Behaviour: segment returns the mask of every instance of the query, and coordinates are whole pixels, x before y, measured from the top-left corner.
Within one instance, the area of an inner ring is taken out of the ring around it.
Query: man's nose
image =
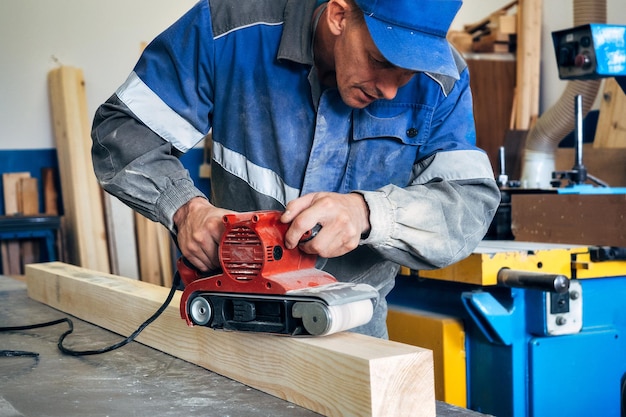
[[[399,87],[398,83],[387,80],[382,82],[378,83],[377,87],[379,98],[381,98],[389,100],[394,99],[396,95]]]
[[[386,74],[380,77],[376,85],[379,98],[383,98],[389,100],[393,99],[396,95],[399,88],[407,84],[413,76],[414,74],[410,73],[410,74],[405,71],[400,73]]]

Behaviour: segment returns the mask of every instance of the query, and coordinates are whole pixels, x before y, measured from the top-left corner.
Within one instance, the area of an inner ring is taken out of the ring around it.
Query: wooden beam
[[[48,72],[48,84],[61,181],[64,212],[66,218],[68,253],[73,263],[107,273],[110,269],[101,189],[94,174],[91,157],[90,120],[87,109],[85,86],[82,70],[67,66],[63,66]]]
[[[598,123],[593,144],[594,148],[626,148],[626,122],[623,117],[626,113],[626,95],[614,78],[609,78],[605,80],[600,107]]]
[[[541,0],[520,0],[518,6],[517,61],[516,104],[515,129],[520,130],[529,130],[538,117],[539,111],[540,74],[541,52],[542,11],[543,5]]]
[[[432,352],[421,348],[347,332],[316,338],[295,338],[258,334],[216,331],[203,327],[187,327],[179,314],[180,291],[170,305],[160,317],[143,331],[137,341],[283,399],[327,416],[386,416],[435,417],[434,379]],[[59,262],[27,265],[27,281],[28,293],[31,298],[122,335],[130,334],[163,303],[169,289],[143,282],[97,272]],[[72,346],[76,349],[93,349],[93,346]]]

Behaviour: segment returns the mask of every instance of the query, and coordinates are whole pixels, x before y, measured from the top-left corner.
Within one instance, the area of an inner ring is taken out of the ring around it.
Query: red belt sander
[[[366,284],[339,282],[330,274],[315,268],[317,256],[305,253],[298,248],[287,249],[284,244],[284,236],[289,226],[279,221],[281,213],[277,211],[260,211],[224,215],[225,230],[219,246],[219,258],[222,271],[216,275],[202,274],[181,257],[177,263],[178,272],[185,286],[180,305],[181,316],[190,326],[197,325],[218,329],[258,332],[297,336],[318,336],[331,334],[350,329],[367,323],[371,320],[379,295],[377,290]],[[304,239],[314,237],[314,232],[309,231]]]

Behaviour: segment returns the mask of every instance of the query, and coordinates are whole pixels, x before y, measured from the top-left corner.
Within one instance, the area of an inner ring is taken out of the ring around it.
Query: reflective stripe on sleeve
[[[132,72],[124,83],[115,93],[119,98],[143,123],[160,136],[169,142],[177,149],[182,152],[188,151],[204,137],[204,134],[198,130],[186,120],[173,110],[164,102],[139,78],[135,72]]]

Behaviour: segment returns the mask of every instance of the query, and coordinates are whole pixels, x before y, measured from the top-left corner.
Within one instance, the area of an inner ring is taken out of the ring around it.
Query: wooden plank
[[[15,275],[21,275],[21,269],[20,265],[21,261],[20,245],[18,241],[10,241],[2,243],[6,245],[6,251],[3,251],[3,269],[5,274],[14,276]]]
[[[257,389],[328,416],[380,416],[435,417],[435,407],[432,351],[417,347],[346,332],[318,338],[294,338],[257,334],[215,331],[204,327],[187,327],[179,315],[180,291],[165,312],[138,337],[138,341],[154,348],[191,362]],[[27,268],[28,293],[31,298],[123,335],[128,335],[160,306],[168,293],[168,289],[138,281],[92,271],[63,263],[30,264]]]
[[[498,16],[498,28],[501,33],[506,34],[517,34],[517,14],[510,14],[508,15],[504,15]]]
[[[2,250],[2,266],[3,274],[8,275],[21,275],[20,262],[21,257],[20,254],[20,242],[13,240],[14,241],[2,242],[3,249]]]
[[[512,194],[512,230],[516,240],[537,242],[626,247],[626,218],[623,211],[626,206],[626,195],[569,195],[547,194],[538,195],[528,194]]]
[[[138,213],[135,213],[135,220],[139,265],[139,272],[140,280],[149,283],[157,285],[162,285],[161,273],[161,269],[159,261],[159,250],[157,238],[157,224]]]
[[[17,194],[17,189],[18,183],[21,179],[30,178],[30,172],[14,172],[12,173],[3,173],[2,175],[5,215],[9,216],[14,215],[19,213],[19,206]]]
[[[153,284],[170,287],[172,283],[173,273],[173,256],[172,243],[169,231],[161,224],[150,220],[136,212],[135,219],[138,257],[139,261],[139,270],[140,280]]]
[[[29,178],[30,172],[14,172],[12,173],[3,173],[2,177],[5,214],[9,216],[15,215],[19,213],[19,206],[17,192],[17,185],[20,179]],[[21,274],[20,255],[20,245],[18,241],[1,242],[2,249],[3,273],[9,275],[17,275]]]
[[[172,242],[169,231],[160,224],[156,231],[156,235],[160,270],[161,276],[161,285],[169,288],[173,285],[174,264],[173,260],[174,256],[172,248]]]
[[[518,6],[517,65],[516,78],[516,104],[515,129],[520,130],[528,130],[537,119],[539,112],[539,100],[541,49],[542,9],[542,0],[520,0]]]
[[[63,204],[68,227],[66,231],[68,250],[68,254],[72,263],[100,271],[109,272],[109,259],[103,210],[102,193],[93,171],[91,156],[90,121],[87,110],[85,86],[82,70],[67,66],[63,66],[48,72],[48,83],[62,187]]]
[[[41,172],[42,178],[43,187],[44,209],[44,214],[56,216],[59,214],[58,209],[58,192],[55,183],[55,172],[54,168],[42,168]]]
[[[2,274],[7,276],[10,275],[10,259],[8,247],[8,242],[0,242],[0,254],[2,261]]]
[[[35,215],[39,213],[39,201],[38,182],[37,178],[21,178],[17,183],[18,207],[18,213],[25,215]]]
[[[20,214],[27,215],[35,215],[39,213],[39,201],[38,182],[37,178],[21,178],[17,184],[18,206]],[[20,272],[23,273],[23,265],[36,262],[39,257],[38,247],[35,241],[31,240],[22,240],[20,244],[21,259],[20,266]]]
[[[598,122],[595,136],[593,144],[595,148],[626,148],[626,121],[624,115],[626,115],[626,95],[614,78],[608,78],[605,81],[600,108]]]
[[[108,194],[104,194],[107,233],[111,266],[111,272],[117,275],[121,275],[128,278],[139,279],[139,274],[134,214],[131,208],[125,205],[118,199]]]

